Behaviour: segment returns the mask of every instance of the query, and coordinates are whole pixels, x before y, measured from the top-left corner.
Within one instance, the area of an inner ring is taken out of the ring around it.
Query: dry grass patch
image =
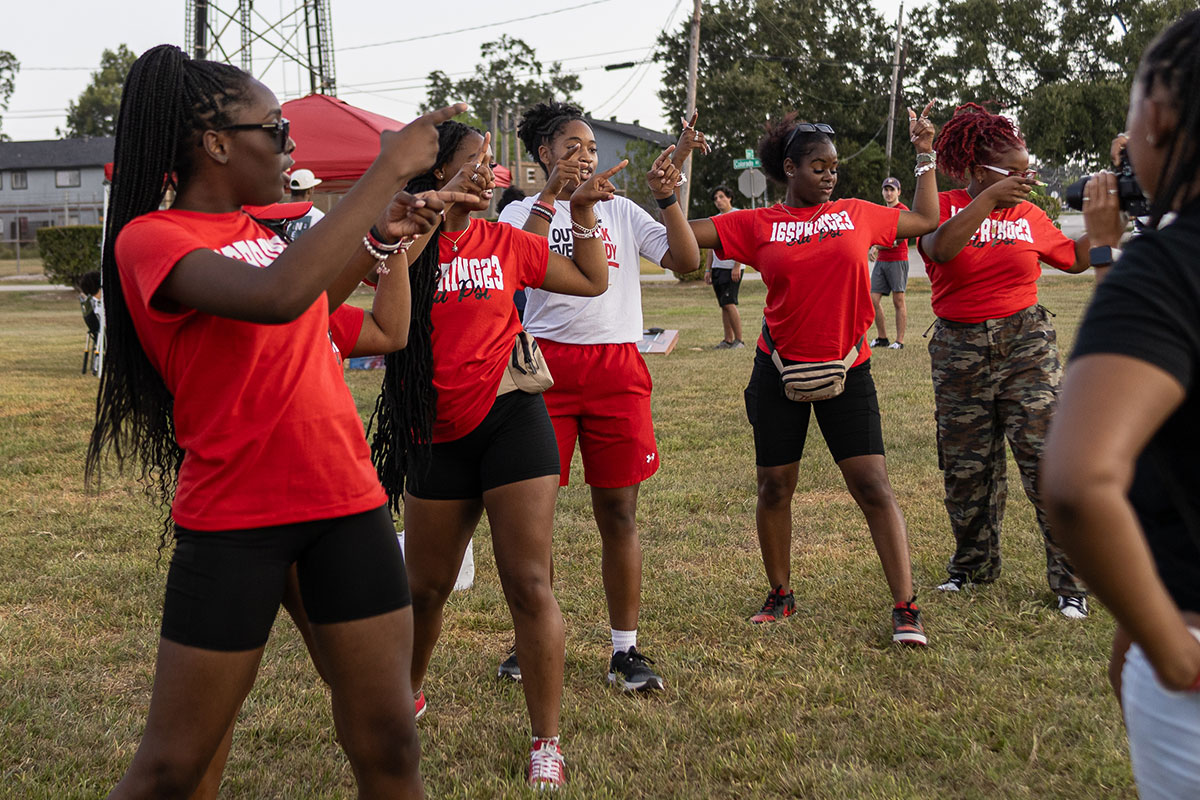
[[[669,686],[661,697],[621,697],[604,681],[609,648],[596,533],[577,455],[573,485],[560,493],[556,535],[557,593],[568,625],[563,733],[571,780],[563,798],[728,798],[1133,797],[1119,714],[1102,675],[1113,622],[1100,608],[1083,624],[1066,621],[1052,610],[1039,535],[1011,464],[1003,578],[994,586],[949,597],[936,593],[951,546],[934,451],[932,394],[921,333],[929,323],[928,283],[911,282],[908,348],[875,355],[891,477],[908,520],[916,578],[933,647],[903,652],[889,645],[887,590],[864,523],[813,425],[795,503],[794,581],[800,615],[783,624],[758,629],[744,622],[767,592],[754,531],[755,483],[752,442],[741,399],[754,351],[711,351],[720,334],[720,315],[708,286],[667,283],[644,287],[646,324],[681,329],[681,344],[671,356],[649,358],[662,469],[642,487],[639,516],[646,560],[640,639]],[[157,557],[157,519],[134,485],[110,472],[99,496],[82,494],[82,457],[95,397],[96,380],[77,374],[84,329],[70,294],[0,295],[0,758],[0,797],[89,799],[103,794],[120,776],[137,744],[148,701],[165,572]],[[421,722],[424,773],[430,797],[526,797],[520,783],[528,730],[521,690],[493,678],[511,636],[485,524],[477,537],[477,586],[452,598],[426,688],[431,710]],[[353,779],[336,743],[326,695],[287,619],[276,626],[256,685],[242,711],[222,795],[239,798],[352,797]],[[1067,352],[1092,282],[1087,278],[1053,278],[1041,290]],[[379,373],[350,372],[348,379],[364,418],[373,406]],[[746,339],[752,339],[765,288],[753,281],[741,289]]]

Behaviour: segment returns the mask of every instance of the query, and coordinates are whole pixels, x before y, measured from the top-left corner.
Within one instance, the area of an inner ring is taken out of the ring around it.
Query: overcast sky
[[[662,69],[651,63],[615,71],[604,71],[604,65],[648,59],[663,28],[678,29],[691,14],[691,0],[528,0],[524,2],[465,0],[445,4],[423,1],[331,0],[338,96],[350,103],[404,121],[413,118],[426,95],[425,78],[435,68],[461,78],[479,62],[479,46],[504,34],[525,39],[544,62],[561,61],[565,69],[579,74],[584,88],[577,97],[589,113],[664,130],[675,126],[663,118],[657,92],[663,81]],[[163,42],[183,43],[187,0],[108,0],[105,4],[75,0],[35,0],[18,4],[13,0],[0,16],[0,48],[14,53],[22,64],[8,111],[3,113],[3,131],[14,140],[50,139],[65,123],[65,108],[84,89],[104,50],[124,43],[138,53]],[[268,64],[274,51],[261,43],[254,48],[255,73],[284,100],[308,94],[308,81],[295,64]],[[270,23],[277,23],[298,6],[300,0],[255,0],[254,9]],[[870,0],[888,19],[895,19],[900,0]],[[232,13],[237,9],[237,0],[210,0],[210,4]],[[236,36],[230,33],[221,39],[235,48]],[[257,17],[255,24],[264,30],[268,23]]]

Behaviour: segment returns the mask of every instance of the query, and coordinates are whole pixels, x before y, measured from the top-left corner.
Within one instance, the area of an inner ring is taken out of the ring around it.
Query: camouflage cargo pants
[[[948,565],[948,572],[975,582],[993,582],[1001,572],[1000,535],[1007,494],[1005,440],[1011,446],[1026,494],[1033,504],[1045,544],[1048,583],[1057,595],[1078,595],[1087,593],[1066,557],[1051,537],[1038,488],[1039,467],[1047,429],[1055,408],[1062,372],[1054,329],[1047,312],[1035,305],[1009,317],[973,324],[937,319],[929,346],[935,395],[939,467],[944,471],[945,501],[957,547]]]

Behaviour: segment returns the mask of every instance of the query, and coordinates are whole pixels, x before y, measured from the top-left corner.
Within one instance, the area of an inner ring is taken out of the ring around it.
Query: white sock
[[[630,630],[623,630],[611,629],[611,633],[613,654],[620,652],[627,652],[631,647],[635,647],[637,643],[637,628]]]

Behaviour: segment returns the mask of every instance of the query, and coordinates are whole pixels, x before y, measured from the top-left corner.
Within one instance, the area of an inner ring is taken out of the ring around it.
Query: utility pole
[[[691,23],[688,68],[688,78],[685,108],[685,117],[690,120],[696,109],[698,63],[700,40],[701,0],[694,0],[693,14]],[[682,171],[685,179],[680,192],[680,200],[685,216],[689,216],[689,205],[692,170],[692,159],[690,153],[683,165]]]
[[[886,174],[891,175],[891,165],[893,146],[893,131],[896,112],[900,70],[902,32],[903,28],[903,2],[900,3],[896,28],[896,41],[894,54],[892,84],[891,89],[886,142]]]

